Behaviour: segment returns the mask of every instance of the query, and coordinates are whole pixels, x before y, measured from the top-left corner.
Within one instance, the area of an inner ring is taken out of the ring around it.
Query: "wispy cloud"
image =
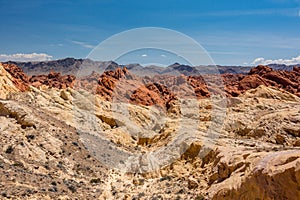
[[[78,45],[79,45],[85,48],[92,49],[96,47],[85,42],[73,40],[71,40],[72,43]]]
[[[270,60],[272,59],[267,60],[264,58],[263,57],[257,58],[250,64],[252,64],[256,65],[260,64],[264,65],[273,64],[283,64],[290,65],[299,64],[300,62],[300,54],[299,56],[289,59],[280,59]]]
[[[43,53],[34,53],[28,54],[18,53],[16,54],[0,54],[0,61],[4,62],[9,61],[25,61],[23,62],[30,61],[43,61],[50,60],[54,57],[53,56]]]

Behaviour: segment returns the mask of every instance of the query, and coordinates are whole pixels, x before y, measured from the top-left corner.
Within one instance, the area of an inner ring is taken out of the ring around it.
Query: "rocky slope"
[[[275,71],[263,65],[253,69],[248,75],[223,75],[224,87],[227,95],[222,96],[219,91],[223,88],[218,85],[209,85],[205,83],[207,77],[193,76],[183,76],[173,77],[166,75],[143,79],[132,74],[125,69],[118,69],[101,74],[95,73],[85,77],[63,76],[54,72],[47,75],[29,77],[14,65],[0,65],[1,98],[0,103],[0,181],[1,199],[164,199],[294,199],[300,195],[300,119],[299,72],[298,67],[291,71]]]
[[[8,73],[2,65],[0,65],[0,98],[5,99],[6,99],[8,94],[12,92],[17,92],[18,90],[15,84],[13,83],[14,79],[11,75],[12,74]]]

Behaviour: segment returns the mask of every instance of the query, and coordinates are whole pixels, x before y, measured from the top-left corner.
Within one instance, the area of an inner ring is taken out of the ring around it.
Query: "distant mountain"
[[[220,74],[246,74],[250,71],[253,66],[222,66],[218,65],[217,67],[218,67]]]
[[[281,70],[292,71],[293,69],[293,67],[298,66],[300,65],[300,64],[296,65],[292,65],[278,64],[269,64],[268,66],[276,70]]]
[[[67,74],[72,74],[78,76],[82,76],[91,74],[93,70],[101,75],[104,71],[113,70],[119,67],[125,67],[132,73],[141,76],[152,76],[160,74],[179,75],[181,74],[186,75],[215,74],[215,73],[226,74],[246,74],[250,71],[253,66],[223,66],[219,65],[215,66],[206,66],[202,65],[198,66],[191,66],[178,63],[175,63],[167,67],[153,66],[155,65],[147,66],[143,66],[137,63],[122,65],[112,61],[94,61],[90,59],[84,59],[66,58],[64,59],[54,60],[50,61],[36,62],[16,62],[10,61],[5,63],[11,64],[15,64],[22,68],[26,74],[31,75],[36,75],[50,73],[48,72],[53,71],[58,72],[64,75]],[[279,64],[271,64],[268,66],[276,70],[282,70],[291,71],[295,65],[290,65],[290,66]]]
[[[188,65],[178,64],[180,63],[175,63],[171,65],[166,68],[162,73],[165,74],[169,74],[176,75],[176,73],[179,74],[190,75],[194,75],[199,74],[199,70],[196,69],[196,67],[192,67]]]
[[[35,62],[18,62],[10,61],[5,63],[11,64],[15,64],[22,68],[24,72],[30,75],[43,74],[47,73],[52,70],[55,71],[62,73],[71,73],[79,68],[83,61],[83,59],[65,58],[65,59],[49,61]]]
[[[58,73],[65,74],[70,74],[77,75],[79,72],[84,74],[86,73],[91,74],[88,72],[92,71],[96,71],[100,72],[105,70],[114,70],[120,66],[116,63],[112,61],[95,61],[88,59],[65,58],[65,59],[54,60],[50,61],[34,62],[16,62],[10,61],[5,63],[11,64],[15,64],[22,68],[25,73],[29,75],[36,75],[49,73],[51,71],[60,72]]]

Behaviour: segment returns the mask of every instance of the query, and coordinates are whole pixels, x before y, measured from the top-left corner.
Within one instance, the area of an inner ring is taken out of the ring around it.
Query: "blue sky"
[[[139,27],[162,27],[178,31],[191,37],[201,44],[210,54],[216,64],[231,65],[249,65],[256,59],[255,64],[271,62],[286,63],[300,62],[300,4],[300,0],[201,0],[188,1],[184,0],[154,0],[150,1],[140,0],[92,0],[88,1],[78,0],[69,1],[65,0],[45,0],[41,1],[35,0],[16,0],[6,1],[0,0],[0,18],[1,22],[0,31],[0,60],[15,59],[23,58],[28,60],[33,59],[55,59],[67,57],[85,58],[94,47],[107,38],[120,32]]]

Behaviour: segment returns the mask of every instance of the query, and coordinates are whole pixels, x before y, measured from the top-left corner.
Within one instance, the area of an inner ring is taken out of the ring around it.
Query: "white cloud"
[[[166,55],[162,54],[161,57],[168,57]]]
[[[79,45],[85,48],[91,49],[95,48],[95,46],[88,44],[84,42],[73,40],[70,41],[73,43]]]
[[[143,57],[147,57],[147,54],[142,54],[144,55],[140,55]]]
[[[50,60],[54,57],[53,56],[43,53],[34,53],[28,54],[19,53],[15,54],[0,54],[0,61],[4,62],[9,61],[42,61]]]
[[[251,64],[257,65],[262,64],[262,65],[275,64],[283,64],[290,65],[299,64],[300,62],[300,54],[299,56],[289,59],[283,59],[269,60],[264,59],[266,58],[259,57],[261,58],[256,58]]]

